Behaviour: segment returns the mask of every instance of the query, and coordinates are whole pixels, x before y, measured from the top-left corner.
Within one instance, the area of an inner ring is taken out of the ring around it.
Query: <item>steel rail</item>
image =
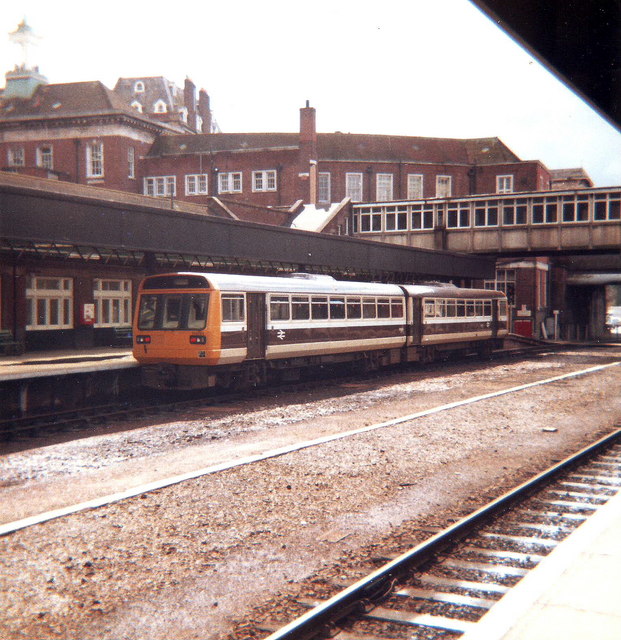
[[[506,510],[532,493],[538,490],[548,481],[600,451],[621,437],[621,428],[613,432],[496,499],[437,534],[389,562],[380,568],[304,614],[270,635],[264,640],[308,640],[329,629],[337,622],[357,610],[362,610],[379,595],[383,596],[400,575],[422,565],[447,547],[464,538],[496,515]]]

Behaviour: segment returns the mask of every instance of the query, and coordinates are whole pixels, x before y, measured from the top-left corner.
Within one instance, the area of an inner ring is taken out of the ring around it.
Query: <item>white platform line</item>
[[[592,367],[542,380],[497,391],[442,405],[388,421],[319,438],[272,450],[259,454],[225,462],[138,486],[130,489],[91,500],[0,525],[0,536],[9,534],[21,529],[82,511],[93,509],[196,478],[281,456],[297,451],[380,429],[406,423],[416,419],[488,399],[566,379],[598,372],[621,364],[621,360],[609,364]]]

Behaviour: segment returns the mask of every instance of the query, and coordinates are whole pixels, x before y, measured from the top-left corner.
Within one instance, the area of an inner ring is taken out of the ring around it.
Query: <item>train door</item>
[[[412,344],[416,345],[420,345],[422,340],[424,327],[423,326],[423,300],[419,297],[410,297],[407,304],[411,304],[411,307],[409,316],[411,319],[412,324],[410,329]]]
[[[249,360],[256,359],[262,359],[265,355],[265,340],[266,322],[265,295],[261,293],[247,293],[247,357]]]
[[[497,337],[499,325],[499,314],[500,300],[496,299],[492,299],[492,319],[491,323],[492,339],[496,339]]]

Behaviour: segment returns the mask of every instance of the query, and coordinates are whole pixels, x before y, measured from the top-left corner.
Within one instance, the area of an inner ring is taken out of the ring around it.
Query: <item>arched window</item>
[[[136,81],[134,85],[134,92],[137,93],[143,93],[145,90],[144,82],[142,81]]]
[[[143,113],[143,107],[141,103],[135,100],[131,103],[131,107],[138,111],[139,113]]]
[[[162,100],[160,99],[154,104],[154,108],[153,109],[155,113],[166,113],[167,111],[167,107],[166,103]]]

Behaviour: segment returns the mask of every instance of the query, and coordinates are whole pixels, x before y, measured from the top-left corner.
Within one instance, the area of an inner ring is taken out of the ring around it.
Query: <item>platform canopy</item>
[[[494,260],[449,252],[419,249],[378,242],[238,221],[210,215],[208,209],[184,203],[72,184],[0,173],[0,252],[21,256],[58,257],[66,259],[99,260],[109,263],[142,264],[150,271],[166,268],[193,268],[265,273],[303,271],[369,280],[412,282],[431,279],[463,281],[494,277]]]

